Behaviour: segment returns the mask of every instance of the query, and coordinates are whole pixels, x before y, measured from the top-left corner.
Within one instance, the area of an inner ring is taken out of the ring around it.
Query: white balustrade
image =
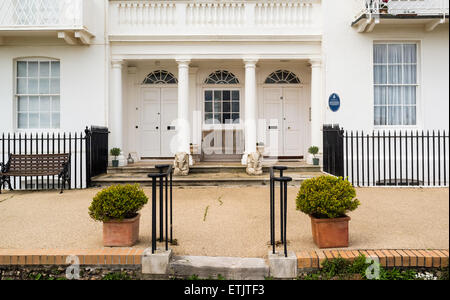
[[[297,1],[295,2],[274,2],[256,3],[256,24],[264,26],[300,26],[298,25],[308,26],[312,21],[312,2]]]
[[[138,1],[136,2],[122,1],[118,3],[118,18],[117,22],[120,24],[129,25],[145,25],[162,26],[173,25],[176,23],[175,8],[175,4],[168,1],[161,2],[147,1]]]
[[[310,34],[317,34],[321,27],[321,0],[263,0],[259,1],[227,0],[220,1],[212,0],[180,1],[161,1],[143,0],[133,1],[109,0],[110,35],[171,35],[212,34],[217,35],[226,34],[293,34],[297,33],[308,34],[307,32],[301,32],[301,29],[318,29]],[[266,28],[262,32],[261,28]]]

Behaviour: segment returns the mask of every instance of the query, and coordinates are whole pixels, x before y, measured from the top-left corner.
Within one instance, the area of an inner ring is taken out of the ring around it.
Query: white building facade
[[[173,157],[176,152],[196,153],[202,160],[237,161],[245,163],[247,154],[255,152],[258,144],[264,144],[264,156],[271,157],[308,158],[307,149],[313,145],[322,147],[322,124],[338,124],[348,130],[449,130],[449,95],[448,0],[373,1],[353,0],[280,0],[276,1],[202,0],[197,1],[53,0],[0,0],[0,132],[57,132],[80,131],[88,125],[108,126],[110,148],[119,147],[123,150],[122,165],[129,153],[136,159]],[[328,98],[334,93],[340,96],[340,109],[335,112],[328,107]]]

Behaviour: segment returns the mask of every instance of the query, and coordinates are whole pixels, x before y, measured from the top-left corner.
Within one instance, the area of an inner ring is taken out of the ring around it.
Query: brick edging
[[[101,249],[33,249],[29,250],[17,249],[0,249],[0,266],[3,265],[68,265],[71,263],[66,261],[67,257],[72,256],[77,256],[79,260],[80,265],[141,265],[141,257],[145,249],[141,248],[103,248]]]
[[[0,266],[19,265],[68,265],[71,263],[66,261],[67,257],[74,255],[78,257],[80,265],[141,265],[141,258],[145,248],[102,248],[100,249],[32,249],[28,250],[20,249],[0,249]],[[330,259],[340,257],[346,259],[353,260],[361,254],[367,257],[377,257],[383,267],[423,267],[427,268],[436,267],[448,267],[449,263],[449,249],[421,250],[411,249],[389,250],[384,249],[382,250],[317,250],[301,251],[297,253],[298,269],[318,269],[326,258]]]
[[[301,251],[297,253],[298,269],[317,269],[322,267],[321,264],[326,259],[331,259],[340,257],[352,261],[361,254],[367,257],[378,258],[382,267],[419,267],[432,268],[448,267],[449,263],[449,249],[423,250],[410,249],[392,250],[381,249],[383,250],[321,250]]]

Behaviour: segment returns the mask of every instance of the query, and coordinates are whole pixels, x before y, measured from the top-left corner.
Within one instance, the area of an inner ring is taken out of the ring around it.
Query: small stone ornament
[[[186,176],[189,174],[189,155],[184,152],[180,152],[175,155],[174,164],[174,175],[179,176],[177,175]]]
[[[247,155],[247,166],[246,170],[247,174],[252,175],[260,175],[263,173],[262,168],[262,163],[263,155],[259,152],[254,152]]]

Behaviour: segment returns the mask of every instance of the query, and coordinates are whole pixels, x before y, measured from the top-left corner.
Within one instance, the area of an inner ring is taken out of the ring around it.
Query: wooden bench
[[[70,154],[41,154],[23,155],[9,154],[9,158],[6,164],[0,162],[0,193],[3,186],[4,189],[7,182],[10,190],[14,190],[11,185],[10,177],[29,176],[58,176],[58,179],[62,179],[61,194],[65,188],[66,181],[70,186]]]

